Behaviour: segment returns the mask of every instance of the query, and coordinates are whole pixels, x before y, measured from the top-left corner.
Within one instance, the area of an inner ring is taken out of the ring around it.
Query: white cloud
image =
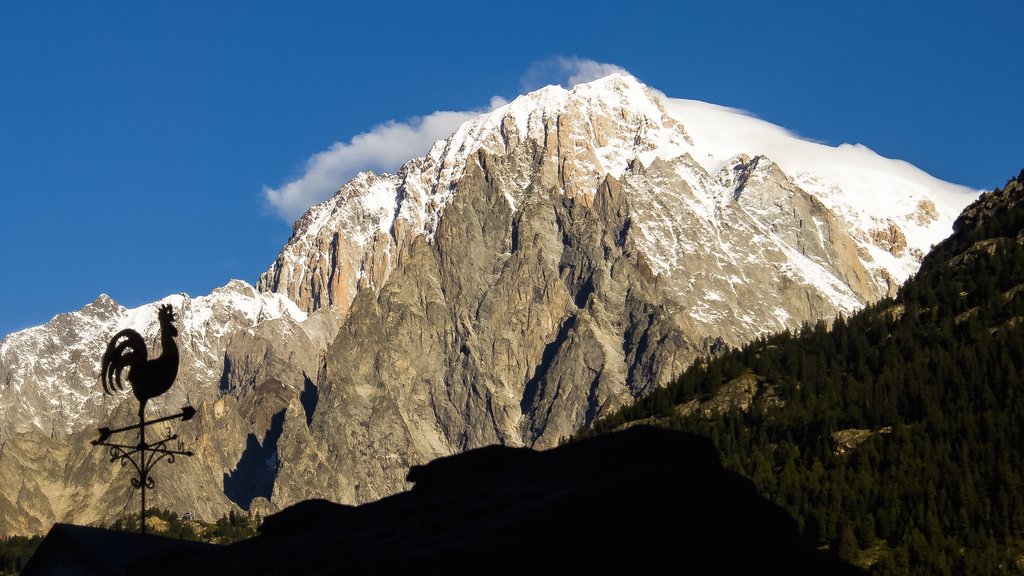
[[[392,120],[376,126],[369,131],[355,136],[347,142],[336,142],[327,149],[310,157],[306,162],[301,176],[277,188],[263,187],[263,197],[267,204],[283,219],[291,223],[311,206],[328,198],[343,184],[362,171],[394,172],[404,162],[424,154],[435,141],[446,138],[464,122],[507,103],[503,98],[495,96],[486,108],[464,111],[438,111],[402,122]],[[556,56],[532,63],[519,81],[523,93],[551,84],[557,84],[567,87],[594,80],[615,72],[628,73],[619,66],[576,57]]]
[[[531,91],[546,85],[555,84],[568,88],[581,83],[589,82],[616,72],[628,74],[626,70],[614,64],[600,62],[576,57],[555,56],[534,62],[523,75],[520,80],[520,87],[523,92]]]
[[[304,172],[300,177],[277,188],[263,187],[264,200],[285,220],[292,222],[311,206],[330,197],[340,186],[361,171],[372,170],[383,172],[393,172],[404,162],[424,154],[435,141],[448,137],[459,125],[486,110],[465,111],[437,111],[422,117],[416,117],[404,122],[388,121],[354,137],[348,143],[336,142],[327,149],[312,156],[306,161]],[[490,110],[507,102],[495,96],[490,103]]]

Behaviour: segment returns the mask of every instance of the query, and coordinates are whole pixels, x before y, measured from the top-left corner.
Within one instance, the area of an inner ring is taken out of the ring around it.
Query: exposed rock
[[[892,429],[889,425],[878,430],[858,429],[846,429],[837,431],[831,434],[830,439],[834,451],[836,455],[843,455],[855,449],[862,443],[874,435],[891,433]]]
[[[207,296],[194,299],[181,295],[128,311],[105,295],[76,313],[59,315],[46,325],[7,336],[0,347],[0,370],[8,384],[0,391],[0,513],[0,535],[44,532],[53,522],[110,522],[138,506],[138,497],[129,484],[131,466],[119,467],[102,448],[92,446],[97,427],[135,422],[137,405],[131,395],[104,396],[98,381],[98,362],[108,339],[120,328],[133,327],[153,344],[156,340],[156,308],[163,303],[173,304],[179,319],[181,361],[178,380],[167,394],[149,402],[148,416],[172,414],[188,401],[198,409],[191,422],[169,425],[195,457],[182,457],[154,468],[155,489],[148,493],[149,504],[179,510],[192,510],[207,518],[218,518],[234,506],[228,496],[231,477],[244,457],[249,436],[258,444],[266,437],[271,416],[307,387],[303,374],[318,374],[320,356],[298,322],[306,316],[280,295],[258,294],[250,285],[235,281]]]
[[[1003,188],[982,194],[979,199],[964,209],[960,216],[953,223],[954,234],[964,233],[984,227],[992,229],[985,224],[998,214],[1004,214],[1016,209],[1024,197],[1024,169],[1018,177],[1009,181]],[[1016,237],[1020,230],[1006,229],[1008,237]],[[999,233],[997,229],[992,232]]]
[[[950,259],[949,265],[953,267],[974,265],[979,256],[993,256],[1000,248],[1004,249],[1009,245],[1013,243],[1015,239],[1007,238],[988,238],[977,242],[973,244],[964,251]]]
[[[928,199],[921,199],[917,205],[917,209],[914,216],[914,221],[920,225],[926,225],[938,220],[940,216],[938,211],[934,202]]]
[[[694,399],[678,407],[678,412],[684,416],[696,413],[704,417],[709,417],[735,410],[742,412],[749,412],[756,400],[763,409],[781,407],[783,403],[772,387],[764,385],[759,377],[752,373],[746,373],[722,385],[711,398],[704,400]]]
[[[907,244],[905,236],[900,228],[893,223],[889,223],[888,227],[884,229],[875,229],[871,231],[871,237],[875,244],[895,256],[899,257],[903,255],[907,248]]]
[[[569,90],[549,86],[471,121],[393,175],[360,174],[296,222],[291,239],[255,289],[236,280],[204,297],[176,296],[130,311],[105,298],[39,328],[9,335],[0,346],[0,461],[0,531],[41,531],[48,522],[110,520],[130,505],[121,476],[87,443],[96,424],[131,420],[131,399],[103,397],[96,383],[97,363],[108,338],[120,328],[133,327],[154,341],[153,308],[171,302],[181,317],[181,372],[171,392],[149,406],[150,414],[167,414],[189,401],[200,409],[195,420],[176,429],[197,455],[174,463],[176,482],[160,483],[153,504],[215,517],[233,506],[272,510],[312,496],[350,503],[370,501],[404,489],[406,467],[488,444],[549,447],[578,428],[680,373],[693,359],[766,333],[848,313],[893,290],[917,265],[925,239],[940,236],[955,208],[930,204],[933,192],[897,174],[873,170],[871,185],[883,183],[902,208],[882,218],[856,195],[872,192],[848,181],[787,168],[759,152],[715,157],[718,143],[701,142],[674,103],[627,76],[616,75]],[[868,231],[891,223],[900,231],[873,238]],[[816,154],[849,153],[823,146]],[[762,136],[778,128],[758,125]]]

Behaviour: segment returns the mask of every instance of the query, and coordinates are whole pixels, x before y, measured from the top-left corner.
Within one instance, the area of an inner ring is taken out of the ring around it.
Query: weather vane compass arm
[[[161,356],[149,360],[145,342],[139,333],[131,329],[122,330],[112,337],[102,358],[100,379],[105,393],[110,394],[125,390],[121,373],[127,369],[127,380],[135,397],[139,402],[138,423],[117,428],[102,427],[97,429],[99,437],[91,442],[94,446],[106,446],[112,462],[120,460],[122,467],[131,464],[138,475],[131,478],[131,485],[140,490],[141,503],[140,516],[140,531],[145,534],[146,490],[156,487],[150,471],[161,459],[173,464],[175,456],[193,456],[192,452],[185,449],[181,440],[172,448],[167,445],[179,439],[168,427],[165,437],[152,443],[146,442],[146,430],[148,426],[179,419],[186,422],[196,414],[195,408],[186,404],[179,413],[146,421],[145,408],[148,400],[168,392],[176,377],[179,363],[179,354],[175,338],[179,333],[174,326],[175,316],[171,305],[162,305],[158,313],[162,351]],[[110,440],[116,435],[137,430],[139,442],[135,445]]]

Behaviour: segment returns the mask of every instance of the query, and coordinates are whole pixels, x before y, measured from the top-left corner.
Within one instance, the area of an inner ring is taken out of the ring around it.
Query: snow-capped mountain
[[[154,409],[180,406],[189,394],[200,399],[211,386],[215,389],[222,376],[225,350],[229,340],[240,334],[252,333],[257,325],[270,320],[288,318],[296,322],[304,321],[307,315],[288,299],[278,294],[260,293],[243,281],[235,280],[205,296],[192,298],[184,294],[171,295],[156,302],[131,309],[123,307],[104,294],[79,311],[58,315],[45,324],[9,335],[0,343],[0,441],[32,429],[58,438],[84,428],[109,415],[124,398],[104,396],[98,380],[100,356],[111,336],[121,329],[131,328],[142,334],[155,355],[159,349],[157,310],[163,304],[173,305],[180,330],[179,346],[181,355],[180,378],[168,395],[154,400]]]
[[[664,277],[675,296],[689,304],[688,316],[711,332],[722,320],[719,301],[744,309],[750,305],[750,285],[758,280],[743,272],[750,260],[773,261],[772,282],[788,280],[813,287],[814,297],[824,301],[816,316],[850,312],[888,292],[912,274],[928,247],[948,235],[954,216],[978,192],[936,179],[905,162],[887,159],[858,144],[833,147],[800,139],[779,127],[734,110],[695,101],[668,98],[628,76],[617,74],[567,90],[553,85],[524,96],[462,125],[449,139],[437,142],[426,156],[411,161],[393,175],[362,173],[340,189],[333,199],[314,207],[296,223],[292,239],[258,286],[286,294],[308,312],[329,304],[346,308],[360,287],[381,285],[394,265],[396,254],[407,240],[422,234],[431,240],[460,179],[480,151],[501,157],[528,143],[549,155],[542,176],[569,197],[592,198],[603,179],[613,177],[629,189],[629,201],[636,214],[632,239],[655,273]],[[841,255],[841,269],[826,255],[809,254],[779,211],[794,194],[820,205],[809,218],[794,221],[821,238],[838,231],[856,253]],[[733,343],[767,331],[795,327],[809,318],[777,306],[773,312],[728,318],[741,326],[724,332]],[[513,210],[531,183],[526,170],[503,182],[505,198]],[[716,254],[723,264],[695,278],[687,261],[693,253]]]
[[[204,297],[175,296],[129,311],[106,298],[0,341],[0,534],[39,530],[55,520],[89,521],[109,516],[116,498],[94,486],[114,480],[87,446],[88,430],[125,412],[130,397],[104,398],[96,381],[99,359],[111,334],[131,326],[155,343],[157,305],[168,301],[178,309],[183,371],[171,393],[154,410],[190,401],[200,409],[195,422],[180,427],[198,455],[181,465],[183,481],[165,489],[158,505],[215,514],[233,504],[266,511],[314,496],[352,503],[372,500],[402,489],[408,466],[485,444],[547,446],[653,386],[667,382],[701,354],[769,332],[848,313],[895,290],[976,194],[859,146],[832,147],[799,139],[785,130],[734,110],[664,96],[626,75],[616,74],[569,90],[548,86],[471,120],[394,174],[361,173],[295,223],[292,237],[255,288],[236,281]]]

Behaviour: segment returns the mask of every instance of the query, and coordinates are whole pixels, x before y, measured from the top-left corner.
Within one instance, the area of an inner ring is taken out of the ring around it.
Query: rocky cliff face
[[[857,147],[833,148],[798,140],[771,125],[712,106],[668,99],[631,78],[615,75],[568,91],[551,86],[483,115],[392,175],[361,174],[296,222],[292,237],[255,289],[237,281],[202,298],[169,297],[181,311],[182,372],[170,395],[150,411],[174,410],[188,399],[200,409],[195,421],[177,427],[198,456],[180,460],[162,473],[177,480],[158,489],[155,504],[215,517],[231,506],[268,511],[312,496],[361,503],[404,489],[407,467],[487,444],[548,447],[606,411],[675,376],[699,354],[761,334],[848,312],[892,290],[913,271],[929,244],[947,234],[955,213],[972,198],[961,189]],[[131,417],[130,401],[104,398],[94,378],[106,339],[128,325],[155,341],[155,304],[129,312],[103,296],[82,311],[57,317],[45,326],[6,337],[0,349],[0,533],[39,531],[55,520],[86,522],[113,516],[125,509],[126,477],[87,444],[96,423]]]
[[[310,209],[295,225],[292,238],[257,287],[284,294],[309,313],[327,305],[344,312],[361,288],[380,289],[416,237],[424,236],[432,243],[460,184],[484,151],[492,160],[487,177],[500,180],[500,192],[514,213],[527,196],[555,189],[561,194],[589,204],[606,178],[614,178],[626,191],[627,236],[676,299],[688,305],[687,316],[697,323],[710,324],[706,311],[724,306],[746,308],[749,292],[735,286],[748,280],[734,271],[760,267],[765,274],[753,274],[752,283],[770,282],[768,293],[784,310],[804,295],[775,300],[775,292],[792,284],[816,304],[787,319],[769,309],[704,328],[707,333],[736,332],[731,341],[744,341],[750,333],[797,327],[809,314],[820,316],[851,311],[877,296],[889,293],[912,272],[930,246],[948,234],[952,219],[971,198],[971,191],[933,179],[906,164],[882,158],[862,147],[845,145],[837,148],[800,140],[777,127],[729,110],[697,102],[668,99],[627,76],[613,75],[568,91],[552,86],[520,98],[466,124],[422,158],[409,161],[395,175],[362,173],[340,189],[334,198]]]
[[[625,192],[615,180],[607,179],[592,198],[572,198],[554,189],[527,192],[514,212],[502,193],[500,174],[508,160],[482,155],[461,181],[431,244],[422,236],[414,240],[380,291],[364,290],[352,302],[347,319],[326,355],[326,371],[310,433],[319,441],[301,448],[295,461],[335,461],[333,468],[350,471],[323,480],[338,483],[334,497],[349,501],[376,499],[402,485],[407,466],[489,443],[550,446],[592,418],[660,380],[667,380],[695,357],[699,346],[689,337],[677,305],[664,300],[664,290],[639,252],[622,240],[626,225]]]
[[[233,281],[207,296],[191,298],[186,295],[172,295],[157,302],[128,310],[104,294],[79,311],[59,315],[44,325],[8,335],[0,344],[0,442],[18,433],[34,430],[58,438],[90,426],[97,420],[110,414],[121,401],[122,397],[105,397],[98,383],[100,358],[110,337],[121,328],[133,328],[146,338],[152,357],[160,353],[156,310],[162,304],[172,304],[179,319],[180,336],[177,340],[181,356],[179,378],[169,393],[154,400],[153,410],[180,407],[188,397],[198,399],[207,396],[214,398],[224,371],[224,351],[232,340],[252,332],[268,321],[282,319],[299,322],[307,318],[289,299],[273,294],[261,294],[245,282]]]
[[[894,201],[908,207],[902,214],[872,212],[871,207],[844,198],[838,184],[851,185],[842,177],[814,177],[802,170],[792,177],[768,156],[738,154],[697,162],[712,155],[661,97],[630,78],[612,77],[568,91],[550,87],[479,118],[394,175],[361,175],[298,221],[292,238],[259,286],[288,294],[309,311],[328,304],[346,315],[344,325],[326,354],[319,411],[307,432],[320,441],[301,447],[297,436],[287,441],[302,466],[285,486],[312,475],[311,461],[327,472],[333,459],[347,472],[315,483],[332,489],[322,495],[346,501],[367,501],[394,491],[406,466],[489,443],[545,447],[650,386],[662,384],[714,343],[740,344],[756,335],[854,311],[867,302],[892,292],[917,258],[906,250],[909,236],[920,254],[929,227],[949,227],[951,211],[936,212],[932,197],[911,185]]]
[[[250,446],[264,441],[271,412],[277,409],[278,396],[299,396],[305,385],[303,373],[317,374],[319,358],[300,323],[320,326],[280,295],[262,294],[243,282],[234,281],[206,296],[193,299],[180,294],[134,309],[126,309],[104,295],[77,312],[60,315],[42,326],[7,336],[0,344],[0,505],[0,534],[41,532],[55,521],[92,522],[109,521],[125,511],[134,511],[138,500],[130,501],[129,469],[112,464],[106,452],[89,444],[98,426],[127,424],[135,421],[137,405],[129,393],[105,397],[98,382],[99,360],[109,338],[121,328],[132,327],[144,335],[152,355],[158,354],[156,311],[160,304],[173,304],[179,319],[180,370],[176,383],[168,393],[148,403],[148,416],[171,414],[188,402],[198,409],[194,421],[170,425],[196,455],[156,469],[155,505],[193,511],[213,519],[232,507],[232,477]],[[274,378],[290,392],[256,396],[257,385]]]

